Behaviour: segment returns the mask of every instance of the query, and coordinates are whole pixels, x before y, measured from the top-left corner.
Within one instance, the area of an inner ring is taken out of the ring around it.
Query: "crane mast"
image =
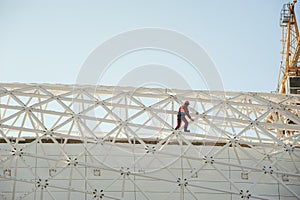
[[[282,28],[282,40],[281,38],[282,46],[282,52],[281,50],[282,57],[280,65],[280,69],[277,87],[276,89],[277,93],[288,94],[300,94],[300,65],[299,61],[300,51],[300,42],[298,26],[297,24],[295,10],[295,5],[297,2],[297,0],[294,0],[293,3],[287,3],[283,5],[281,12],[280,21],[280,25]]]

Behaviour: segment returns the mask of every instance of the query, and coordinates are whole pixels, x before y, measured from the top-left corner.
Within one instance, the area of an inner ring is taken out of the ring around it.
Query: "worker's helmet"
[[[189,101],[185,101],[185,105],[189,105],[191,103]]]

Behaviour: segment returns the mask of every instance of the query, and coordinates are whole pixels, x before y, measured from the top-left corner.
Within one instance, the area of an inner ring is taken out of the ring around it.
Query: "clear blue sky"
[[[8,0],[0,0],[0,52],[1,82],[58,83],[74,83],[82,65],[92,51],[102,43],[113,36],[125,31],[146,27],[158,27],[177,31],[191,38],[203,47],[216,65],[223,80],[224,88],[228,90],[239,91],[268,91],[275,90],[279,68],[281,43],[280,45],[281,31],[279,24],[279,18],[282,4],[288,2],[287,0],[253,0],[249,1],[239,0],[227,0],[217,1],[205,0],[183,1],[160,0],[142,1],[138,0],[130,1],[87,1],[69,0],[39,1],[28,0],[24,1]],[[300,14],[300,1],[296,7],[296,12]],[[109,75],[113,78],[114,74]]]

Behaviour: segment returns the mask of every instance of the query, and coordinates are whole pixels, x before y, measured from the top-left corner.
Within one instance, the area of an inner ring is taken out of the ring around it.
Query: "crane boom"
[[[300,51],[300,40],[298,27],[296,18],[295,7],[297,0],[294,0],[293,3],[284,4],[282,10],[281,9],[280,25],[282,28],[282,57],[277,88],[277,93],[290,94],[300,94],[300,67],[299,63]]]

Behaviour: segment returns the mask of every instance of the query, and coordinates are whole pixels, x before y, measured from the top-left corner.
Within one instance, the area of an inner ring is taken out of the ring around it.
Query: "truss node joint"
[[[204,156],[203,159],[205,163],[208,163],[213,164],[214,162],[213,156],[208,157],[210,156]]]
[[[272,166],[266,167],[267,166],[263,166],[263,170],[264,174],[273,174],[273,171]]]
[[[293,152],[294,150],[294,146],[292,144],[288,145],[285,144],[283,147],[285,151],[289,152]]]
[[[251,197],[251,193],[250,195],[249,190],[243,191],[244,190],[240,190],[240,194],[242,199],[248,199]]]
[[[45,189],[49,186],[49,184],[47,179],[43,180],[42,179],[38,179],[36,182],[38,188]]]
[[[23,156],[23,152],[24,154],[23,149],[17,150],[18,149],[14,147],[11,152],[12,155],[15,156],[19,156],[19,157]]]
[[[145,147],[146,153],[150,153],[154,154],[156,151],[156,147],[155,146],[149,147],[148,145]]]
[[[66,161],[69,166],[71,165],[76,166],[78,165],[78,161],[77,158],[72,159],[70,158],[69,157]]]
[[[94,189],[93,194],[93,198],[96,199],[102,199],[104,196],[103,190],[98,191],[97,189]]]
[[[129,167],[121,167],[120,171],[122,176],[123,175],[129,176],[131,174],[130,169]]]
[[[187,178],[182,179],[180,178],[177,179],[178,186],[182,186],[186,187],[188,184]]]

